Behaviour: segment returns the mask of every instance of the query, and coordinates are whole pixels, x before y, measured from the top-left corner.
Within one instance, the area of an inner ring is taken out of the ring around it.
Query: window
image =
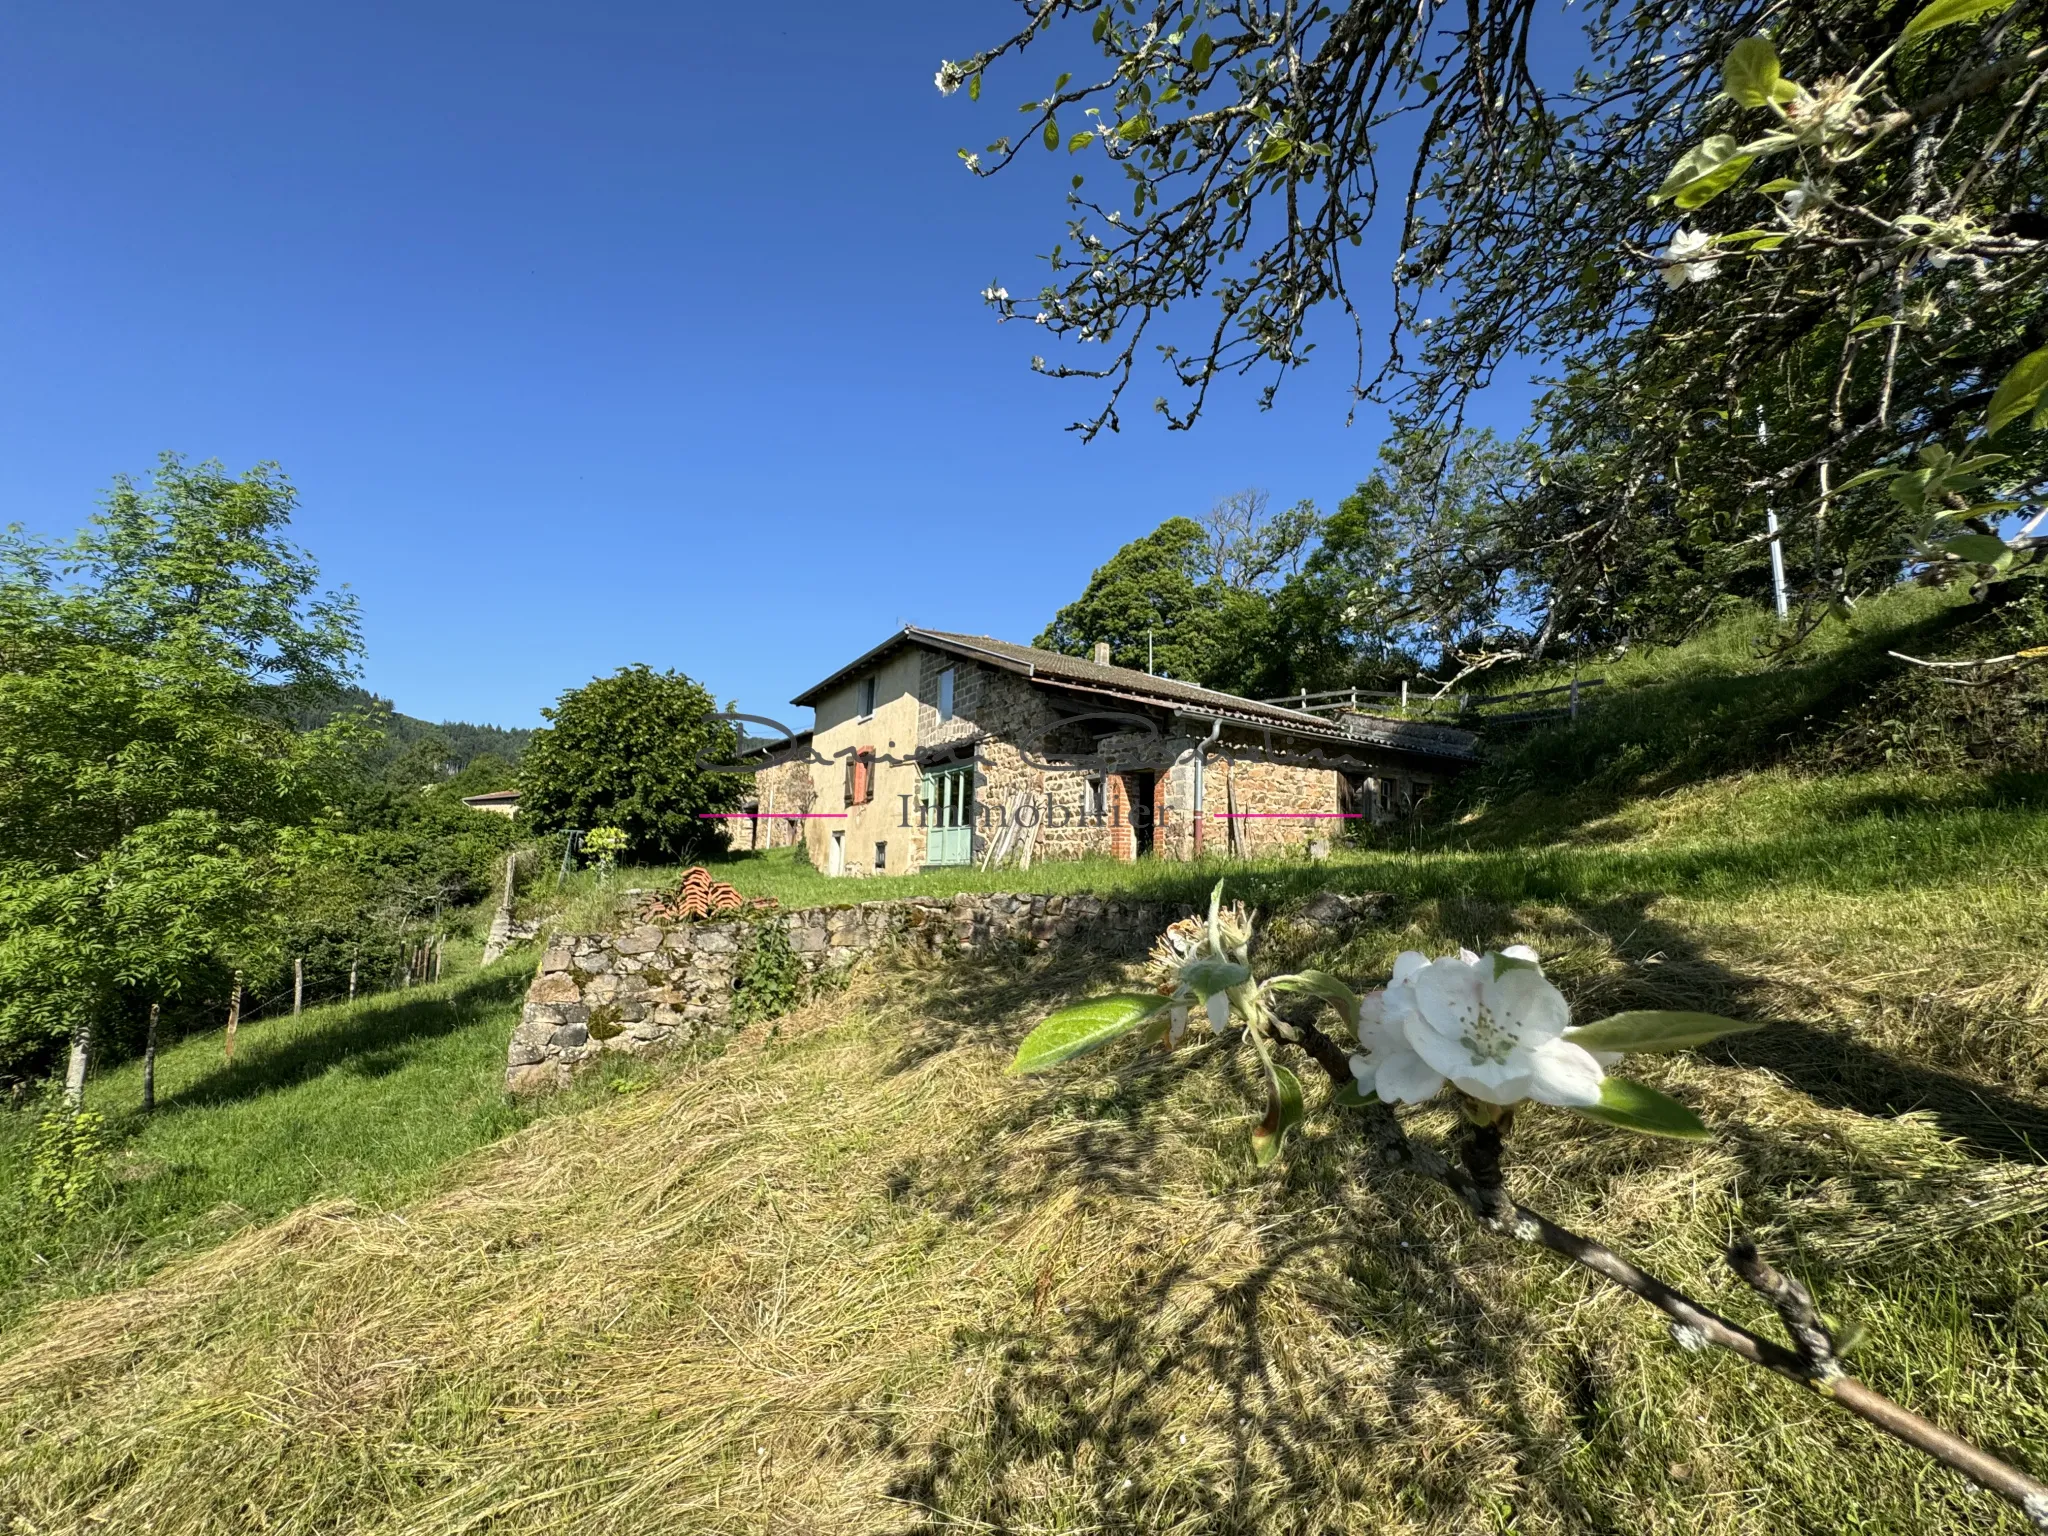
[[[955,669],[947,668],[940,673],[937,682],[937,710],[938,718],[941,722],[950,721],[954,714],[954,701]]]
[[[1084,814],[1099,821],[1107,815],[1107,781],[1104,775],[1089,775],[1084,782]]]
[[[857,695],[859,717],[863,719],[871,717],[875,713],[877,697],[877,679],[871,676],[862,680],[858,686]]]
[[[874,777],[876,750],[869,746],[856,749],[846,762],[844,793],[845,804],[850,807],[870,803],[875,793]]]
[[[887,867],[887,845],[886,840],[875,844],[873,867],[874,871],[879,872],[885,871]]]

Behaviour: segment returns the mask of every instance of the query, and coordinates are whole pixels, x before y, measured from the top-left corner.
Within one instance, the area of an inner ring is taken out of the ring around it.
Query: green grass
[[[105,1204],[68,1232],[10,1239],[0,1350],[0,1508],[37,1536],[133,1529],[169,1536],[258,1528],[283,1536],[1020,1531],[1831,1533],[2018,1533],[2018,1517],[1832,1408],[1722,1358],[1681,1353],[1645,1309],[1543,1254],[1485,1238],[1438,1192],[1377,1173],[1314,1081],[1309,1124],[1264,1174],[1248,1158],[1256,1064],[1203,1035],[1169,1062],[1116,1050],[1032,1080],[1001,1071],[1020,1037],[1050,1006],[1129,981],[1099,959],[1007,951],[964,960],[893,959],[716,1055],[631,1066],[618,1096],[599,1078],[539,1112],[499,1096],[504,1043],[532,957],[437,988],[253,1027],[231,1071],[212,1036],[167,1053],[159,1116],[121,1121]],[[1398,845],[1265,865],[1098,862],[829,882],[782,853],[715,865],[721,877],[790,906],[988,888],[1140,894],[1195,905],[1219,875],[1267,916],[1262,964],[1379,981],[1400,949],[1533,943],[1580,1018],[1628,1007],[1706,1008],[1768,1027],[1628,1070],[1700,1111],[1711,1141],[1654,1144],[1541,1110],[1517,1118],[1510,1177],[1524,1201],[1611,1244],[1747,1326],[1775,1333],[1769,1310],[1728,1278],[1718,1252],[1740,1230],[1872,1336],[1854,1366],[1877,1387],[2035,1473],[2048,1473],[2048,961],[2048,775],[1883,768],[1816,775],[1799,751],[1865,706],[1883,649],[1937,642],[1957,611],[1947,597],[1906,592],[1774,667],[1752,645],[1769,626],[1733,620],[1684,650],[1629,659],[1643,686],[1566,728],[1518,739],[1469,797]],[[1325,888],[1385,894],[1376,920],[1335,934],[1287,920],[1297,901]],[[552,916],[559,929],[597,925],[619,897],[578,876]],[[130,1065],[94,1079],[100,1107],[133,1101]],[[0,1158],[19,1155],[27,1116],[0,1117]],[[680,872],[623,871],[618,886],[663,884]],[[1434,1109],[1412,1116],[1425,1139],[1451,1129]]]
[[[48,1308],[0,1342],[0,1504],[38,1536],[127,1528],[183,1536],[261,1526],[277,1536],[653,1536],[657,1532],[1235,1531],[1265,1536],[1401,1532],[2019,1534],[2018,1517],[1842,1413],[1720,1356],[1682,1353],[1647,1309],[1542,1253],[1484,1237],[1440,1191],[1373,1171],[1350,1123],[1310,1081],[1311,1120],[1270,1171],[1248,1157],[1257,1064],[1205,1034],[1170,1060],[1114,1050],[1036,1079],[1002,1072],[1018,1038],[1052,1005],[1120,983],[1114,967],[1050,953],[886,964],[732,1049],[477,1150],[399,1210],[306,1209],[131,1290]],[[1775,1333],[1767,1308],[1728,1279],[1718,1249],[1743,1230],[1873,1337],[1855,1366],[1874,1385],[2033,1471],[2048,1474],[2048,1307],[2048,970],[2040,961],[2047,821],[2035,798],[1967,780],[1872,774],[1819,782],[1781,770],[1706,782],[1575,824],[1566,840],[1363,853],[1323,868],[1242,868],[1232,883],[1269,904],[1329,882],[1387,891],[1382,918],[1349,933],[1269,923],[1267,969],[1313,963],[1370,983],[1402,948],[1533,942],[1581,1017],[1625,1006],[1703,1007],[1769,1022],[1707,1051],[1632,1063],[1629,1071],[1700,1110],[1709,1142],[1649,1142],[1540,1110],[1517,1119],[1509,1176],[1523,1201],[1611,1244],[1747,1326]],[[1411,1117],[1425,1140],[1451,1129],[1438,1109]]]
[[[0,1112],[0,1329],[40,1301],[132,1282],[166,1263],[317,1200],[349,1199],[370,1207],[398,1205],[433,1187],[461,1157],[533,1119],[587,1101],[596,1082],[568,1101],[516,1103],[503,1095],[504,1050],[534,963],[531,951],[459,978],[242,1026],[233,1063],[224,1062],[219,1033],[188,1038],[159,1053],[156,1112],[140,1114],[140,1063],[131,1060],[92,1075],[86,1105],[106,1117],[107,1174],[84,1213],[67,1223],[52,1220],[29,1201],[27,1167],[38,1111]]]

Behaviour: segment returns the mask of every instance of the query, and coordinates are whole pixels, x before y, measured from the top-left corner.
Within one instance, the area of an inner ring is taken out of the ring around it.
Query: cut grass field
[[[1116,982],[1114,967],[1016,953],[949,962],[892,960],[714,1057],[655,1063],[487,1146],[504,1034],[482,1016],[518,985],[519,966],[469,982],[479,1013],[380,1077],[337,1054],[244,1095],[195,1096],[121,1154],[170,1136],[220,1173],[177,1207],[183,1222],[217,1197],[282,1220],[136,1245],[137,1274],[179,1245],[218,1244],[121,1291],[47,1302],[0,1335],[0,1506],[21,1533],[456,1533],[853,1532],[2020,1532],[2017,1515],[1837,1411],[1728,1359],[1680,1352],[1647,1308],[1540,1254],[1487,1238],[1436,1188],[1377,1172],[1314,1084],[1308,1130],[1262,1175],[1246,1153],[1253,1068],[1243,1050],[1205,1040],[1171,1060],[1108,1053],[1044,1079],[1002,1073],[1017,1040],[1048,1007]],[[1707,1144],[1645,1142],[1552,1112],[1524,1116],[1511,1142],[1511,1181],[1523,1201],[1608,1242],[1750,1327],[1775,1328],[1716,1256],[1742,1230],[1872,1335],[1856,1366],[1877,1386],[2036,1474],[2048,1476],[2048,965],[2048,815],[2034,781],[1871,773],[1817,781],[1774,770],[1692,785],[1653,799],[1488,805],[1438,847],[1233,871],[1232,890],[1272,912],[1322,887],[1388,892],[1384,918],[1345,935],[1274,924],[1268,960],[1380,978],[1398,949],[1533,942],[1578,1010],[1692,1005],[1771,1022],[1700,1054],[1648,1060],[1637,1074],[1698,1108],[1716,1133]],[[331,1137],[359,1149],[315,1179],[291,1172],[292,1146]],[[1158,866],[1134,877],[1161,895],[1199,895],[1211,873]],[[473,1058],[428,1071],[474,1029]],[[232,1184],[274,1178],[253,1205]],[[213,1080],[196,1057],[172,1082]],[[404,1049],[411,1025],[363,1053]]]
[[[33,1109],[0,1114],[0,1331],[39,1301],[117,1286],[318,1199],[344,1198],[393,1207],[436,1185],[451,1162],[529,1122],[542,1106],[508,1101],[502,1091],[505,1044],[531,971],[530,954],[460,978],[243,1025],[233,1063],[224,1062],[220,1033],[187,1038],[159,1054],[154,1114],[140,1114],[140,1063],[130,1061],[93,1074],[87,1104],[103,1116],[110,1152],[105,1179],[80,1217],[60,1225],[42,1218],[29,1200],[28,1167],[37,1115]]]

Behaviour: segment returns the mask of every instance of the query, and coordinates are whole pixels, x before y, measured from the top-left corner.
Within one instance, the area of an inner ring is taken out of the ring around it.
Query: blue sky
[[[115,471],[146,472],[159,451],[283,465],[304,496],[297,537],[363,605],[366,683],[417,716],[527,725],[563,690],[630,661],[683,669],[743,708],[766,713],[906,621],[1027,641],[1120,543],[1248,485],[1331,507],[1371,466],[1381,418],[1346,427],[1346,345],[1291,380],[1271,414],[1231,389],[1193,434],[1166,433],[1138,385],[1121,435],[1085,445],[1063,430],[1095,397],[1028,372],[1044,333],[993,324],[977,295],[991,279],[1033,293],[1064,216],[1065,157],[1034,152],[1025,174],[978,183],[954,157],[1019,122],[1014,105],[1043,86],[1038,64],[993,80],[979,105],[932,89],[935,66],[999,35],[1016,10],[996,0],[902,0],[889,6],[449,3],[329,7],[28,1],[0,18],[12,85],[0,102],[0,518],[56,534],[81,523]],[[1516,387],[1483,403],[1479,419],[1520,427],[1527,393]]]

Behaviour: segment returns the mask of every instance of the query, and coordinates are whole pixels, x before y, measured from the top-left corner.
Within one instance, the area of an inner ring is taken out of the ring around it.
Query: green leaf
[[[1153,994],[1113,994],[1055,1012],[1033,1029],[1019,1048],[1010,1070],[1017,1073],[1038,1072],[1099,1048],[1142,1025],[1170,1007],[1172,999]]]
[[[2014,551],[1998,537],[1984,534],[1963,534],[1946,540],[1940,547],[1961,560],[1982,565],[1995,565],[2009,561]]]
[[[1280,992],[1305,992],[1331,1003],[1355,1031],[1357,1024],[1359,997],[1352,989],[1338,978],[1326,972],[1312,970],[1274,977],[1267,984],[1272,990]]]
[[[1091,131],[1084,131],[1073,134],[1068,142],[1068,149],[1070,153],[1075,153],[1091,144],[1097,136]]]
[[[1740,1021],[1708,1013],[1660,1010],[1626,1011],[1565,1032],[1565,1039],[1589,1050],[1627,1052],[1661,1052],[1691,1048],[1731,1034],[1750,1032],[1765,1027],[1758,1021]]]
[[[1724,66],[1724,92],[1741,106],[1752,108],[1764,107],[1779,99],[1782,84],[1780,61],[1772,44],[1761,37],[1749,37],[1738,42],[1727,57]]]
[[[1901,43],[1947,27],[1976,21],[2007,9],[2014,0],[1933,0],[1911,18],[1901,33]]]
[[[971,101],[978,101],[981,93],[982,74],[977,70],[968,80],[968,94]]]
[[[1151,125],[1149,118],[1142,114],[1124,121],[1118,128],[1116,135],[1122,142],[1133,142],[1143,137],[1150,131]]]
[[[2048,405],[2048,400],[2044,400],[2044,390],[2048,390],[2048,346],[2024,356],[2000,383],[1987,410],[1986,421],[1987,435],[1994,435],[2013,420]]]
[[[1246,966],[1215,958],[1205,958],[1189,962],[1180,972],[1180,981],[1205,997],[1241,985],[1251,977],[1251,970]]]
[[[1797,190],[1803,183],[1797,179],[1780,177],[1764,184],[1756,189],[1759,193],[1774,194]]]
[[[1353,1109],[1361,1109],[1373,1103],[1378,1102],[1376,1094],[1362,1093],[1355,1079],[1337,1087],[1332,1093],[1331,1102],[1337,1107]]]
[[[1686,1106],[1642,1084],[1611,1075],[1603,1079],[1601,1103],[1593,1106],[1573,1106],[1574,1112],[1589,1119],[1645,1134],[1695,1140],[1708,1138],[1709,1133],[1703,1122]]]
[[[1651,198],[1652,202],[1668,200],[1685,209],[1697,208],[1734,183],[1755,160],[1754,154],[1745,154],[1733,135],[1722,134],[1713,136],[1684,155]]]
[[[1222,952],[1220,932],[1220,913],[1226,880],[1220,878],[1211,891],[1207,914],[1207,933],[1212,952],[1220,956]]]
[[[1296,1076],[1284,1066],[1270,1064],[1268,1068],[1268,1103],[1264,1118],[1252,1133],[1252,1147],[1255,1160],[1260,1167],[1268,1166],[1279,1154],[1286,1132],[1302,1122],[1304,1115],[1303,1091]]]
[[[1042,135],[1044,145],[1048,151],[1056,150],[1062,141],[1055,117],[1048,116]]]
[[[1259,154],[1255,163],[1262,165],[1275,163],[1286,158],[1293,148],[1292,141],[1278,137],[1272,137],[1266,141]]]
[[[1214,47],[1213,39],[1207,32],[1196,37],[1190,57],[1190,67],[1197,72],[1206,71],[1210,63]]]

